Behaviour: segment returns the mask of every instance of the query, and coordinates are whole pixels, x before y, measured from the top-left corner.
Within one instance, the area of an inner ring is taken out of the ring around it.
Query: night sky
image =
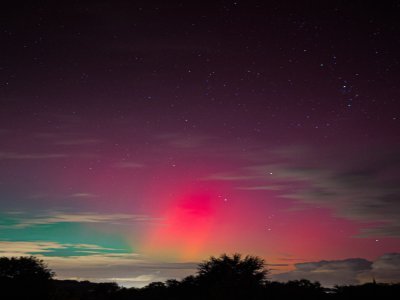
[[[39,1],[11,1],[0,9],[0,256],[35,255],[45,260],[60,278],[114,281],[127,286],[143,286],[152,281],[179,278],[194,273],[196,264],[212,255],[237,252],[261,256],[268,262],[272,279],[283,280],[305,278],[321,281],[326,285],[400,280],[400,1],[312,1],[126,1]]]

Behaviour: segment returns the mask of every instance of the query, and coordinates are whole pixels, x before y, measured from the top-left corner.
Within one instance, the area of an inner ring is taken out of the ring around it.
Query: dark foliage
[[[400,299],[400,284],[378,284],[374,282],[358,286],[335,286],[334,293],[337,297],[337,299],[383,299],[387,300],[392,299]]]
[[[49,299],[52,283],[51,279],[53,278],[54,274],[51,270],[47,268],[43,261],[33,257],[26,257],[14,258],[0,257],[0,286],[1,294],[7,295],[7,299]]]
[[[93,300],[122,299],[117,297],[117,293],[122,289],[115,283],[94,283],[87,281],[60,280],[53,281],[52,295],[52,299],[57,300],[81,300],[79,299]]]
[[[249,299],[253,298],[259,294],[266,280],[267,271],[264,267],[264,260],[253,256],[247,256],[243,258],[240,254],[235,254],[231,257],[225,254],[224,254],[217,258],[212,256],[208,261],[206,261],[200,264],[198,268],[198,274],[197,279],[203,293],[207,299],[220,299],[223,297],[227,297],[230,299],[241,298],[245,297]]]
[[[45,281],[50,279],[54,276],[54,272],[47,268],[47,267],[43,261],[38,259],[35,257],[22,257],[16,258],[14,257],[10,258],[4,257],[0,257],[0,279],[24,280],[28,279],[32,280]]]
[[[312,282],[308,280],[299,280],[289,281],[285,283],[281,282],[268,282],[265,287],[264,292],[264,298],[273,299],[331,299],[331,295],[326,292],[330,291],[322,287],[319,282]]]
[[[400,284],[380,284],[375,282],[356,286],[338,286],[332,289],[323,288],[318,282],[311,282],[307,280],[296,280],[283,283],[266,281],[267,271],[264,267],[264,261],[257,257],[249,256],[243,257],[238,254],[230,256],[224,254],[217,258],[213,257],[199,265],[197,275],[186,277],[180,281],[173,279],[162,282],[154,282],[143,288],[123,288],[114,283],[94,283],[87,281],[57,280],[53,279],[54,274],[43,262],[34,257],[6,258],[0,258],[0,295],[1,299],[90,300],[151,300],[155,299],[170,300],[191,299],[195,300],[222,299],[270,300],[279,299],[322,299],[400,299]]]

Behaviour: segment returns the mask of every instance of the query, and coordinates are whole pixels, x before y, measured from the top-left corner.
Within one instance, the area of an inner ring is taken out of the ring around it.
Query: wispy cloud
[[[366,224],[357,237],[376,237],[381,236],[400,237],[400,188],[399,183],[400,151],[378,151],[374,149],[366,152],[365,157],[361,157],[356,154],[337,155],[337,160],[319,154],[311,149],[306,151],[303,147],[302,151],[292,156],[285,152],[277,154],[276,161],[283,160],[282,162],[270,163],[261,163],[257,165],[249,165],[230,172],[222,172],[210,175],[204,180],[230,181],[237,185],[237,189],[252,191],[269,190],[275,190],[280,197],[294,200],[292,210],[307,207],[324,207],[332,209],[338,217],[354,220]],[[272,150],[270,156],[276,155]]]
[[[201,135],[194,136],[190,135],[191,136],[185,136],[181,134],[173,133],[169,133],[171,134],[166,134],[157,136],[157,138],[161,140],[166,141],[170,144],[169,145],[177,148],[181,148],[185,149],[192,148],[206,147],[207,146],[212,142],[216,140],[216,138],[211,136]]]
[[[141,287],[146,285],[153,281],[164,281],[168,279],[175,278],[179,279],[196,272],[197,263],[193,262],[166,262],[154,260],[136,253],[119,253],[117,249],[102,247],[98,245],[82,244],[62,244],[54,242],[48,242],[34,241],[30,242],[8,241],[0,241],[0,256],[27,256],[34,255],[48,263],[49,267],[56,272],[57,278],[62,279],[89,280],[96,282],[116,282],[125,286],[132,286]],[[71,248],[75,249],[74,255],[62,256],[53,255],[57,251]],[[83,252],[90,249],[91,253]]]
[[[87,138],[78,138],[74,139],[70,139],[58,140],[53,143],[57,145],[71,146],[80,145],[78,146],[87,145],[94,145],[98,144],[102,142],[103,141],[99,139]]]
[[[67,154],[59,153],[26,153],[6,152],[0,152],[0,160],[30,160],[45,159],[49,159],[64,158],[69,156]]]
[[[370,161],[354,161],[340,166],[298,167],[281,166],[281,171],[275,172],[280,179],[292,182],[304,182],[303,187],[288,193],[284,196],[304,203],[318,205],[334,209],[338,216],[367,223],[377,223],[374,227],[369,226],[362,229],[359,237],[370,237],[383,236],[400,237],[400,187],[397,180],[399,175],[396,170],[400,165],[396,159],[390,158],[376,157]]]
[[[25,228],[33,226],[60,223],[99,223],[116,224],[137,222],[158,221],[162,219],[151,217],[146,215],[126,214],[113,214],[89,212],[77,213],[52,212],[46,214],[30,216],[27,216],[23,214],[8,214],[13,221],[13,224],[9,225],[3,225],[0,227],[15,228]]]
[[[103,247],[99,245],[89,244],[81,244],[63,243],[43,241],[0,241],[0,256],[25,256],[41,254],[44,255],[49,254],[58,250],[73,249],[74,252],[81,252],[89,249],[92,253],[100,254],[106,251],[118,251],[121,249],[117,249],[108,247]]]
[[[264,186],[254,186],[244,187],[246,186],[240,187],[238,187],[235,189],[246,190],[260,191],[265,190],[279,190],[283,187],[280,185],[266,185]]]
[[[360,276],[361,280],[368,281],[371,276],[380,282],[400,282],[400,253],[389,253],[380,257],[373,263],[371,272],[364,274]]]
[[[114,167],[122,169],[137,169],[145,167],[145,165],[144,164],[130,161],[122,161],[117,163],[116,164],[115,162]]]
[[[0,256],[22,256],[31,255],[35,253],[42,253],[51,252],[57,249],[62,249],[66,247],[56,242],[45,242],[37,241],[39,242],[16,241],[0,241]]]
[[[93,198],[98,196],[96,194],[81,192],[79,193],[74,193],[69,195],[68,197],[71,198]]]
[[[260,176],[255,174],[253,175],[249,174],[237,173],[233,172],[231,173],[225,172],[227,173],[219,173],[211,174],[211,175],[204,178],[204,180],[208,180],[225,181],[246,181],[256,179],[260,179]]]

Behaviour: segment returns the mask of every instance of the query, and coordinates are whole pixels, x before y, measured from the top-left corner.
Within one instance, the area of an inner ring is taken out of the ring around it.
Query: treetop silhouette
[[[248,255],[244,257],[240,254],[236,253],[231,256],[224,254],[218,257],[211,256],[209,260],[205,261],[198,266],[198,275],[200,279],[205,279],[219,283],[230,281],[232,284],[251,283],[254,285],[260,285],[266,282],[268,271],[265,267],[265,261],[257,256],[252,256]]]
[[[44,281],[52,279],[54,277],[55,273],[48,268],[44,261],[32,256],[28,257],[10,257],[12,258],[4,257],[0,258],[0,279],[25,280],[44,280]]]

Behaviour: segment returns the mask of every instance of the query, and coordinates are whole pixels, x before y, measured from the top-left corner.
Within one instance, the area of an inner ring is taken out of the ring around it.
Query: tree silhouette
[[[218,282],[222,282],[228,279],[234,281],[235,283],[252,282],[257,285],[263,284],[266,280],[268,271],[264,268],[265,264],[264,260],[258,257],[248,255],[242,258],[241,254],[236,253],[231,257],[226,254],[223,254],[217,258],[212,256],[209,260],[199,264],[198,269],[199,278],[209,278]]]
[[[4,257],[0,257],[0,278],[1,294],[13,295],[11,299],[35,298],[42,299],[48,299],[50,295],[51,285],[52,281],[51,280],[55,274],[47,266],[43,261],[32,256],[30,257],[10,257],[12,258]]]
[[[28,280],[44,281],[52,279],[55,274],[53,271],[51,271],[43,261],[35,257],[31,256],[32,257],[18,257],[20,258],[12,257],[11,258],[5,257],[0,257],[0,279]]]
[[[249,298],[255,296],[265,284],[268,272],[265,268],[265,261],[259,257],[253,256],[247,256],[243,257],[237,253],[229,257],[227,254],[223,254],[219,257],[212,257],[207,261],[200,264],[198,268],[198,279],[201,285],[208,290],[209,297],[214,298],[228,297],[231,299],[245,297]]]

